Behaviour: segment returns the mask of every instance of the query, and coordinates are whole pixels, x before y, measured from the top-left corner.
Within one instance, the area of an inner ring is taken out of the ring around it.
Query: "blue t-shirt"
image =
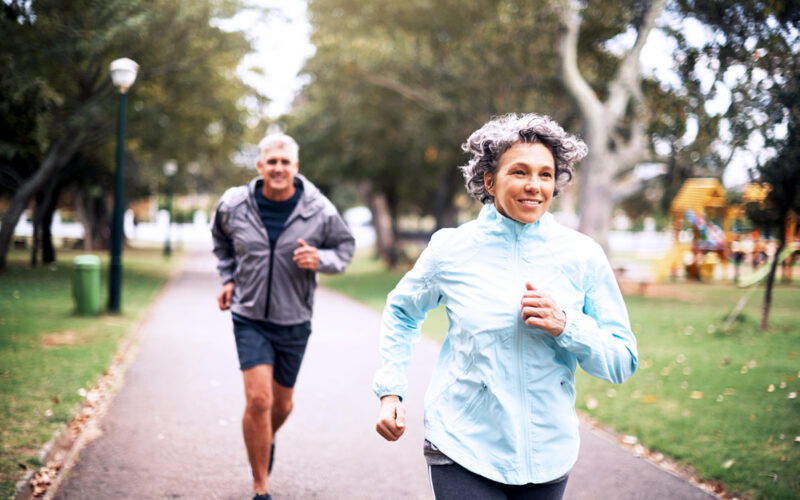
[[[273,246],[282,232],[285,224],[288,218],[296,206],[302,195],[303,191],[303,187],[302,182],[296,178],[294,180],[295,192],[292,197],[284,201],[274,201],[270,200],[263,195],[263,180],[258,180],[255,189],[255,197],[260,217],[267,230],[271,245]]]

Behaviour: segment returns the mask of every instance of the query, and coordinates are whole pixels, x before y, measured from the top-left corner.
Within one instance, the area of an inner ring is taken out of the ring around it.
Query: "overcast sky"
[[[295,96],[304,82],[298,75],[304,61],[314,53],[314,48],[309,39],[311,29],[306,16],[306,0],[250,0],[255,4],[273,8],[273,13],[265,18],[260,18],[247,11],[243,11],[233,19],[221,24],[227,29],[242,29],[254,45],[255,52],[246,56],[238,71],[244,80],[272,100],[267,112],[270,116],[275,117],[288,111]],[[676,85],[680,83],[673,69],[674,42],[661,32],[655,29],[651,34],[642,54],[642,63],[645,73],[655,75],[660,81]],[[727,186],[739,185],[748,181],[745,165],[753,162],[750,154],[742,153],[726,171],[722,181]],[[669,19],[662,17],[661,22],[680,23],[689,41],[701,45],[708,35],[701,24],[691,19]],[[718,96],[705,104],[709,113],[722,113],[730,104],[730,95],[723,86],[718,86]],[[633,44],[633,32],[618,37],[608,46],[613,50],[624,50]],[[690,142],[697,133],[697,124],[689,123],[686,139]],[[758,149],[758,144],[754,144],[752,149]]]

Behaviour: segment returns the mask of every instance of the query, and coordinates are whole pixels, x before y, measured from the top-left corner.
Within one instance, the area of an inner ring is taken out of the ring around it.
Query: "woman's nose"
[[[539,181],[537,177],[533,176],[531,177],[530,177],[526,183],[526,190],[531,191],[537,191],[539,188]]]

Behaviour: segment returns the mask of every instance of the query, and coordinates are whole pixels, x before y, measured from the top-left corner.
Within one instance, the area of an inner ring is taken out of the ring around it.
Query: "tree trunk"
[[[34,208],[33,223],[33,240],[31,256],[31,267],[36,267],[38,264],[38,256],[40,245],[42,252],[42,263],[47,264],[55,261],[55,251],[52,239],[51,225],[61,188],[58,180],[51,180],[47,187],[45,188],[36,195],[36,203]]]
[[[779,245],[775,252],[767,278],[763,303],[762,308],[762,313],[759,330],[766,331],[768,328],[768,324],[769,312],[771,307],[772,293],[773,287],[775,280],[775,276],[778,264],[778,257],[784,248],[785,246],[785,240],[781,237]]]
[[[395,192],[391,189],[385,193],[385,197],[391,224],[390,225],[393,244],[388,249],[385,261],[389,269],[394,268],[400,260],[400,254],[398,234],[399,234],[398,223],[398,205],[399,201]]]
[[[622,57],[616,73],[608,84],[608,96],[602,101],[581,73],[578,63],[578,44],[581,22],[580,3],[567,0],[560,2],[560,36],[558,42],[558,50],[561,61],[561,80],[567,92],[575,103],[583,121],[590,153],[580,166],[580,217],[579,230],[591,236],[607,250],[615,190],[614,178],[617,173],[632,166],[641,161],[649,154],[644,138],[644,131],[640,66],[639,59],[646,40],[664,6],[664,0],[651,0],[639,26],[635,26],[637,33],[633,47]],[[627,113],[632,104],[634,114],[627,138],[617,135],[617,129],[630,118]]]
[[[49,198],[49,202],[45,208],[43,213],[41,238],[42,248],[42,264],[50,264],[56,262],[56,254],[55,247],[53,243],[52,226],[53,219],[58,203],[61,187],[57,186],[52,194]]]
[[[32,269],[38,266],[38,257],[39,243],[41,239],[42,215],[42,211],[43,207],[42,202],[45,196],[44,192],[40,191],[36,196],[32,220],[32,247],[30,257],[30,265]]]
[[[76,197],[76,209],[84,230],[83,248],[88,251],[108,249],[110,240],[110,226],[108,204],[103,196],[97,196],[101,192],[95,193],[96,188],[91,187],[87,189],[78,189]]]
[[[614,157],[606,151],[605,143],[607,136],[600,131],[601,136],[589,136],[589,146],[592,153],[581,165],[581,176],[579,202],[580,216],[578,230],[593,238],[608,254],[608,236],[611,224],[613,199],[612,191],[613,181],[613,174],[608,166],[614,164]]]
[[[366,183],[362,183],[358,188],[359,197],[371,212],[372,218],[372,224],[375,231],[376,240],[375,245],[375,253],[377,257],[383,260],[387,260],[391,249],[395,244],[391,227],[391,218],[388,208],[385,195],[371,192],[371,186]]]
[[[443,169],[443,174],[438,187],[433,209],[436,222],[436,228],[453,227],[457,226],[457,210],[454,204],[454,198],[459,186],[463,184],[463,178],[459,172],[455,169]]]
[[[66,133],[62,138],[53,143],[36,173],[23,184],[13,197],[2,219],[2,225],[0,229],[0,272],[5,270],[7,262],[7,254],[17,222],[31,199],[61,167],[68,163],[78,149],[81,142],[80,134]]]

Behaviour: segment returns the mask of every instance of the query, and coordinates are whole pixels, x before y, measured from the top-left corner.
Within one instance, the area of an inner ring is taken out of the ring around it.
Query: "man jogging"
[[[246,405],[242,422],[243,433],[253,477],[254,500],[270,499],[268,477],[273,459],[275,434],[292,410],[293,389],[311,330],[310,323],[317,280],[316,272],[342,273],[348,265],[354,250],[354,238],[330,201],[309,181],[298,173],[298,145],[290,136],[272,133],[259,142],[259,155],[256,164],[260,176],[247,184],[229,189],[222,197],[211,224],[217,266],[223,285],[217,299],[220,310],[231,309],[234,334],[245,387]]]

